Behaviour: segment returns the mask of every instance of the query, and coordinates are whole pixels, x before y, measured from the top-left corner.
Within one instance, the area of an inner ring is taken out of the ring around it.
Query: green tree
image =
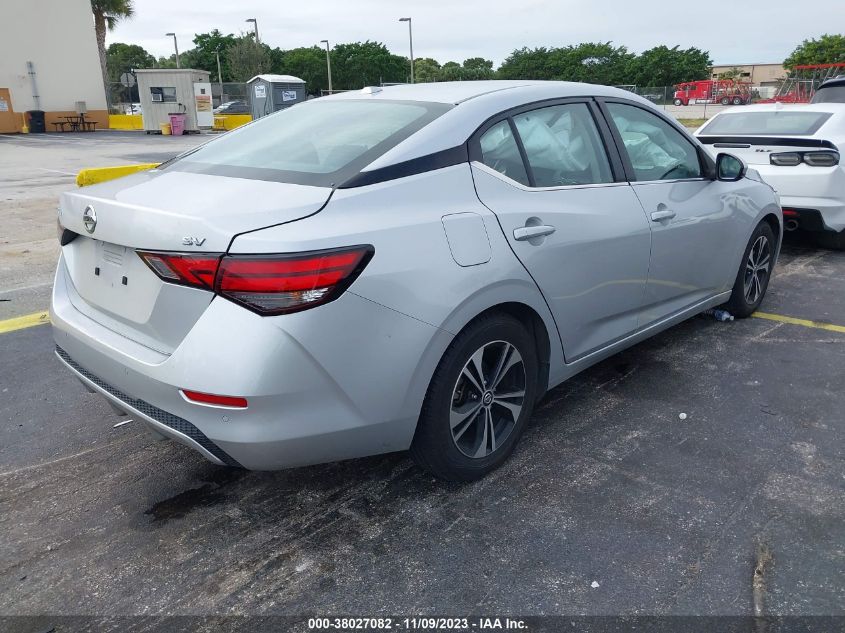
[[[275,73],[292,75],[304,80],[309,93],[317,95],[321,94],[321,90],[328,89],[328,81],[325,49],[315,46],[310,47],[302,47],[280,52],[278,58],[273,60],[272,71]],[[333,74],[334,76],[334,57],[332,53]]]
[[[563,48],[523,48],[512,52],[499,68],[499,76],[503,79],[555,79],[567,81],[582,81],[609,85],[627,83],[628,68],[634,56],[623,46],[614,46],[609,42],[587,42],[574,46],[567,46]]]
[[[464,60],[461,71],[461,78],[464,80],[476,80],[493,79],[496,74],[493,68],[493,61],[480,57],[475,57]]]
[[[501,79],[523,79],[550,80],[555,78],[555,71],[552,59],[552,49],[541,47],[531,49],[526,47],[512,51],[497,70]]]
[[[718,74],[718,79],[733,80],[737,80],[741,78],[743,72],[741,68],[734,66],[725,71]]]
[[[678,45],[671,48],[662,45],[644,51],[631,62],[627,80],[619,83],[634,84],[640,86],[672,86],[679,83],[709,78],[712,62],[708,52],[693,47],[686,49],[680,49]]]
[[[156,62],[155,58],[142,47],[138,45],[115,42],[109,46],[106,53],[107,61],[108,78],[109,82],[118,82],[122,74],[135,69],[144,68],[150,68],[154,66]]]
[[[439,63],[432,58],[419,58],[414,60],[415,81],[420,83],[440,81],[440,75],[441,67]]]
[[[376,86],[382,83],[397,83],[409,81],[410,67],[409,60],[405,57],[392,54],[383,43],[369,41],[335,45],[331,55],[334,87],[342,89],[357,89],[370,85]]]
[[[837,34],[825,34],[817,39],[811,39],[805,40],[798,46],[793,51],[784,62],[784,66],[791,71],[796,65],[839,63],[845,62],[845,35]]]
[[[216,50],[220,53],[221,72],[223,76],[222,81],[230,81],[228,62],[226,54],[230,47],[239,40],[234,34],[224,34],[215,28],[212,32],[196,34],[193,40],[194,48],[186,51],[179,57],[182,67],[200,69],[210,71],[212,81],[220,81],[217,75]]]
[[[133,0],[91,0],[91,5],[94,21],[95,33],[97,42],[102,75],[104,84],[104,90],[108,93],[108,73],[105,41],[107,29],[112,31],[120,20],[130,18],[134,13]]]
[[[250,35],[239,37],[227,50],[225,55],[232,81],[245,82],[256,75],[268,72],[271,66],[270,48],[265,45],[256,42]]]

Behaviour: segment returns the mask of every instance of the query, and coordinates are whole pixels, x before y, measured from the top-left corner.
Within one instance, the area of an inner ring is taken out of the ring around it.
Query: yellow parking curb
[[[48,312],[45,311],[0,321],[0,334],[6,333],[44,324],[50,323]]]
[[[751,316],[758,318],[784,323],[826,330],[841,333],[845,333],[845,326],[819,322],[815,321],[797,318],[774,314],[759,312],[755,312]]]
[[[81,170],[78,174],[76,180],[77,185],[81,187],[111,180],[142,171],[152,169],[159,166],[160,163],[149,163],[145,164],[128,165],[98,168],[90,168]]]

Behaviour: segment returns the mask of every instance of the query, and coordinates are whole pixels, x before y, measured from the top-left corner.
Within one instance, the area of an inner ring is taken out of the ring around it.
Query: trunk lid
[[[79,311],[97,322],[129,339],[163,353],[172,353],[213,299],[213,292],[162,282],[135,253],[136,249],[174,252],[225,253],[236,235],[278,224],[291,222],[316,213],[324,206],[331,193],[330,188],[178,172],[158,172],[154,170],[110,182],[62,194],[59,216],[60,225],[80,235],[63,247],[66,274],[71,287],[70,300]],[[83,215],[89,206],[96,215],[96,225],[88,232]]]
[[[714,157],[720,153],[729,153],[740,158],[750,165],[770,165],[769,155],[773,153],[815,151],[829,149],[836,149],[834,145],[828,141],[811,138],[787,138],[746,136],[742,137],[710,136],[699,136],[698,140],[708,148]]]

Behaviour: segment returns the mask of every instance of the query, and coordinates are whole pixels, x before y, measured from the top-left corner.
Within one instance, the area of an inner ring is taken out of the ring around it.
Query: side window
[[[660,117],[638,107],[615,103],[607,103],[608,110],[621,136],[628,156],[633,167],[637,181],[647,181],[670,180],[701,177],[702,171],[698,154],[695,147],[686,137]]]
[[[480,144],[483,163],[506,176],[524,185],[528,186],[529,182],[522,157],[508,121],[504,120],[490,127],[480,138]]]
[[[606,183],[612,182],[613,178],[608,158],[588,106],[581,103],[545,107],[516,115],[513,119],[523,145],[536,187],[549,187]]]
[[[151,99],[154,102],[171,102],[175,103],[177,101],[176,96],[176,87],[150,87]]]

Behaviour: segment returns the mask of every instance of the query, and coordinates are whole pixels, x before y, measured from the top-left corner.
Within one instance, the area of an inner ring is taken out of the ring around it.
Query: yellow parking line
[[[5,320],[0,321],[0,334],[11,332],[43,324],[49,323],[49,316],[48,312],[45,311]]]
[[[797,318],[774,314],[759,312],[752,313],[753,317],[765,319],[794,325],[798,325],[841,333],[845,333],[845,326],[838,325]]]

